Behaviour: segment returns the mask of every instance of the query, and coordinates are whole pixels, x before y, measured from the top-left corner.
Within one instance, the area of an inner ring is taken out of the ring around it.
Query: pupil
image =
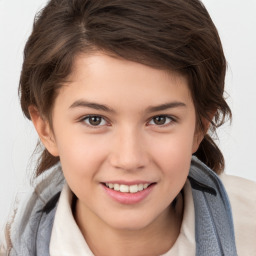
[[[167,117],[161,116],[157,116],[159,117],[155,117],[154,120],[155,124],[160,125],[161,125],[165,124],[166,118]]]
[[[99,125],[101,122],[101,117],[93,116],[94,117],[90,117],[89,120],[90,124],[96,126],[94,125]]]

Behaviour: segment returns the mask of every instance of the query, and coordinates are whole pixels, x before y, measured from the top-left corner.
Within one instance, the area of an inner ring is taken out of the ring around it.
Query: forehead
[[[172,101],[184,101],[191,105],[191,96],[188,87],[187,79],[183,76],[177,73],[153,68],[139,63],[118,58],[101,53],[96,53],[89,55],[83,54],[76,57],[74,61],[72,72],[68,77],[67,82],[61,89],[57,98],[59,97],[71,102],[81,98],[85,98],[91,101],[100,101],[121,107],[126,102],[135,104],[136,106],[145,107],[150,104],[161,104]]]

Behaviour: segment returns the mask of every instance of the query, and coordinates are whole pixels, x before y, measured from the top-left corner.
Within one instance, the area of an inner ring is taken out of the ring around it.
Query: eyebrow
[[[176,102],[165,103],[160,105],[154,106],[149,106],[146,110],[146,112],[156,112],[165,110],[179,107],[186,107],[186,104],[182,102],[178,102],[174,101]]]
[[[105,111],[106,112],[115,113],[115,111],[106,105],[101,104],[92,102],[90,102],[83,100],[77,100],[69,107],[70,109],[80,107],[92,108],[92,109]],[[178,102],[174,101],[176,102],[170,102],[155,106],[149,106],[146,110],[145,112],[148,113],[152,112],[156,112],[165,110],[180,107],[186,107],[186,104],[182,102]]]
[[[91,108],[97,110],[102,110],[102,111],[114,113],[115,111],[109,107],[105,105],[96,103],[90,102],[83,100],[78,100],[74,102],[69,108],[70,109],[80,107],[84,107]]]

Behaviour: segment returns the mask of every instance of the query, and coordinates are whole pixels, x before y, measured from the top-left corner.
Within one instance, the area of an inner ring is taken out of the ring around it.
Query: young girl
[[[162,255],[205,255],[209,256],[228,255],[256,255],[255,239],[256,235],[256,185],[252,182],[222,174],[224,167],[223,156],[211,136],[222,123],[232,114],[223,96],[226,63],[217,30],[202,3],[198,0],[51,0],[36,18],[33,31],[26,45],[20,83],[21,106],[27,118],[31,119],[45,148],[38,162],[36,185],[32,194],[16,209],[6,229],[6,240],[2,247],[3,255],[35,256],[62,255],[133,255],[137,256]]]

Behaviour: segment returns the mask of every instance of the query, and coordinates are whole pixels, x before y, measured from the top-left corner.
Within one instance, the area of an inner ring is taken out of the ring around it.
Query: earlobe
[[[35,106],[29,106],[29,111],[31,119],[36,130],[39,136],[41,141],[49,152],[51,154],[54,156],[59,156],[58,151],[56,143],[53,132],[48,121],[43,118],[40,114],[38,110]]]
[[[193,154],[197,151],[200,145],[200,144],[202,141],[204,137],[204,133],[201,131],[199,131],[195,134],[193,143],[192,154]]]
[[[192,154],[194,154],[198,149],[201,143],[204,138],[205,134],[207,134],[208,130],[210,126],[211,122],[205,118],[202,118],[202,122],[203,128],[202,130],[199,128],[198,127],[196,133],[195,131],[193,146],[192,150]],[[212,117],[214,116],[213,114]],[[215,115],[215,112],[214,113]]]
[[[216,110],[210,112],[207,118],[202,117],[201,120],[203,129],[197,128],[196,129],[197,131],[195,132],[193,146],[192,150],[192,154],[194,154],[198,149],[201,143],[204,138],[205,134],[207,134],[208,131],[211,124],[211,121],[209,120],[212,120],[216,113]]]

